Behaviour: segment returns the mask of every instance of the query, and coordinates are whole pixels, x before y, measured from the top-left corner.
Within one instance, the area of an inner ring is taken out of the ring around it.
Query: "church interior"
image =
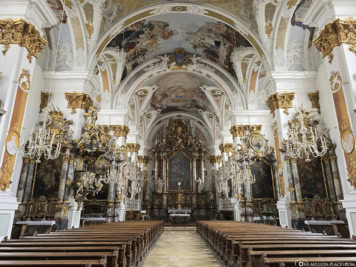
[[[355,148],[356,106],[356,0],[69,0],[0,0],[0,266],[141,266],[145,267],[216,266],[266,267],[299,266],[356,266],[356,152]]]

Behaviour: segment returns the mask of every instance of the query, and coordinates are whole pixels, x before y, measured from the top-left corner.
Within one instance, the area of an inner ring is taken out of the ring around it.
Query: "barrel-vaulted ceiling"
[[[312,29],[302,23],[303,15],[313,0],[187,0],[183,1],[163,0],[46,0],[62,23],[61,31],[57,28],[47,33],[49,44],[46,50],[46,69],[53,65],[56,71],[90,71],[102,88],[92,88],[89,93],[99,107],[106,109],[129,107],[130,118],[138,128],[144,117],[148,125],[158,125],[151,120],[160,120],[175,114],[180,116],[185,113],[196,118],[208,128],[223,128],[228,119],[231,109],[241,109],[260,110],[266,109],[265,100],[270,95],[272,86],[266,73],[272,70],[308,70],[312,63],[306,61],[312,57],[307,54],[311,49],[310,41],[313,37]],[[171,65],[159,73],[152,72],[156,65],[164,65],[163,56],[168,55],[171,63],[182,61],[182,53],[171,59],[177,49],[183,49],[184,53],[195,61],[185,62],[185,69],[173,69]],[[152,74],[135,83],[144,74],[146,69],[150,69]],[[199,68],[188,68],[188,64],[198,64]],[[58,53],[54,44],[59,41]],[[153,62],[151,66],[143,68],[149,62]],[[58,62],[51,63],[56,57]],[[119,65],[126,59],[124,66]],[[120,102],[124,98],[126,103]],[[126,53],[123,59],[122,52]]]

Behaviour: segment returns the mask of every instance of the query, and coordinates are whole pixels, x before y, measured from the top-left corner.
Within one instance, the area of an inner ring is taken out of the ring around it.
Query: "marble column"
[[[155,164],[154,166],[155,170],[154,174],[155,172],[154,183],[154,191],[157,191],[157,185],[159,177],[159,172],[158,174],[159,168],[159,160],[158,153],[155,153]]]
[[[114,208],[115,190],[115,185],[114,183],[110,183],[109,185],[108,196],[107,214],[107,220],[108,222],[112,222],[114,219]]]
[[[29,165],[30,159],[26,157],[23,160],[22,170],[21,171],[19,183],[17,195],[17,200],[18,202],[22,202],[23,201],[26,184],[29,169]]]
[[[72,184],[74,179],[75,163],[75,159],[71,158],[69,162],[68,173],[66,181],[66,184],[64,197],[64,201],[68,201],[71,202],[73,197],[74,191],[72,188]]]
[[[343,199],[343,195],[342,188],[341,186],[339,173],[336,160],[336,156],[331,156],[330,159],[330,163],[332,172],[332,176],[334,181],[336,196],[337,196],[337,200],[339,200]]]
[[[68,155],[64,155],[62,165],[60,179],[59,183],[58,196],[58,202],[63,202],[64,198],[65,188],[67,176],[68,172],[69,162],[70,159]]]
[[[196,193],[197,191],[197,186],[196,188],[197,181],[196,183],[197,179],[197,158],[195,157],[193,157],[192,162],[192,170],[193,178],[192,176],[193,182],[193,192]]]
[[[35,160],[31,159],[29,164],[28,171],[27,180],[26,180],[24,196],[23,197],[23,201],[26,202],[30,200],[32,184],[33,180],[34,173],[35,167]]]

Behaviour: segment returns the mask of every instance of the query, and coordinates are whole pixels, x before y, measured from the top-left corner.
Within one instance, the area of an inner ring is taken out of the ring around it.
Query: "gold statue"
[[[182,189],[181,188],[181,182],[178,182],[178,189],[176,202],[178,210],[179,209],[181,209],[183,204],[184,204],[184,194]]]

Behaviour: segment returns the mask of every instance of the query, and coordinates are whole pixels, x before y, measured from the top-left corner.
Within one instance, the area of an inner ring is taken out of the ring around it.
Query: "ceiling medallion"
[[[187,67],[191,60],[191,57],[187,55],[186,54],[184,48],[179,48],[174,51],[174,52],[170,57],[170,61],[172,68],[170,69],[180,69],[184,67]],[[173,67],[172,65],[173,63]]]

